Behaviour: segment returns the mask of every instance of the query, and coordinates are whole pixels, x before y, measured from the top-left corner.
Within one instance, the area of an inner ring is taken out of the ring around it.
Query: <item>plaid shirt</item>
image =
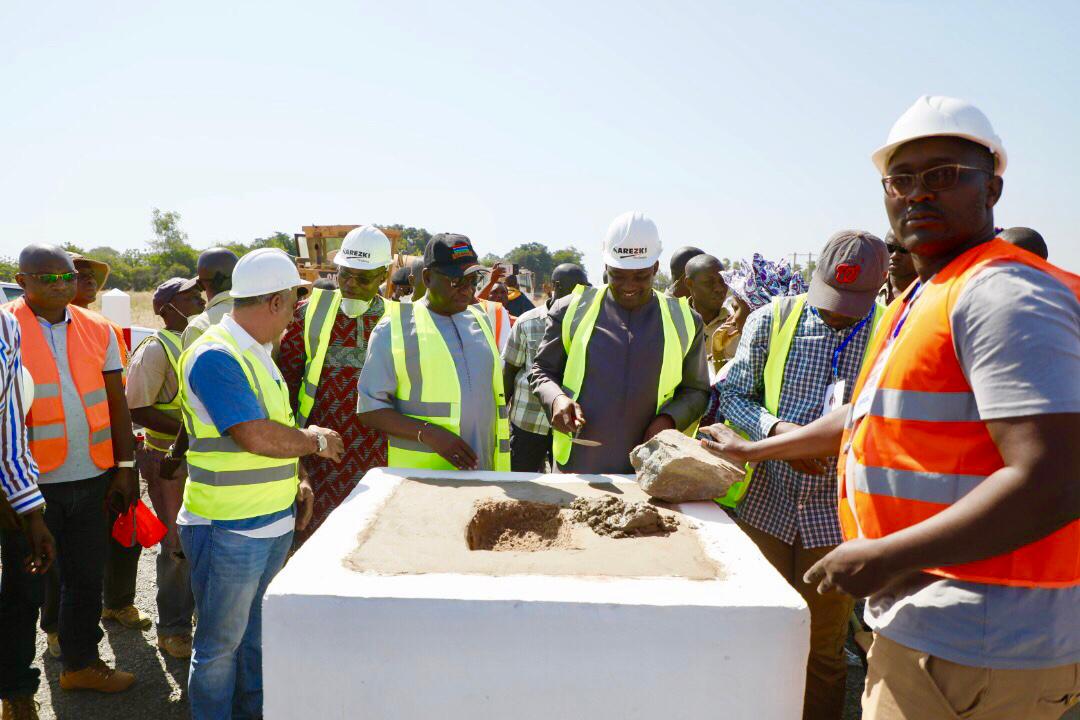
[[[772,306],[766,304],[747,319],[739,346],[725,381],[720,384],[720,410],[725,417],[755,440],[767,438],[776,422],[785,421],[804,426],[821,416],[827,387],[832,383],[831,361],[834,353],[851,330],[832,330],[809,305],[805,306],[798,323],[784,371],[777,418],[764,409],[764,373],[772,322]],[[788,463],[780,461],[763,462],[757,466],[746,495],[736,510],[743,521],[789,544],[795,544],[796,537],[805,548],[839,545],[842,539],[837,512],[837,478],[835,458],[830,458],[828,472],[820,477],[796,472]],[[846,381],[844,401],[849,403],[870,333],[869,321],[855,335],[843,351],[838,364],[839,378]]]
[[[523,430],[537,434],[546,435],[551,429],[549,420],[538,398],[532,393],[528,377],[533,364],[535,355],[545,332],[548,310],[551,303],[545,303],[522,314],[511,329],[506,347],[503,353],[504,363],[521,368],[516,377],[509,418],[511,423]]]

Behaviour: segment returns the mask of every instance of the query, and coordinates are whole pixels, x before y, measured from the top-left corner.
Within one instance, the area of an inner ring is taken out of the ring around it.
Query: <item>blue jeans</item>
[[[261,719],[263,702],[261,628],[263,596],[270,582],[284,564],[292,542],[293,532],[274,538],[252,538],[212,525],[178,527],[181,543],[190,564],[190,578],[198,615],[193,644],[188,693],[193,720]]]

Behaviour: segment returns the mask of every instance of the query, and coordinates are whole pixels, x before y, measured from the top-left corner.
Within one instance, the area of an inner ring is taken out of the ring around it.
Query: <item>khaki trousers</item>
[[[755,543],[765,557],[800,594],[808,605],[811,617],[810,648],[807,665],[803,713],[803,720],[837,720],[841,718],[844,704],[847,670],[844,651],[849,619],[854,607],[854,599],[846,594],[834,592],[823,595],[817,593],[816,588],[803,582],[803,576],[810,567],[832,550],[833,546],[807,549],[797,544],[790,545],[771,535],[740,521],[739,525]]]
[[[862,702],[864,720],[954,720],[958,718],[977,720],[1057,720],[1080,698],[1080,663],[1041,669],[998,670],[961,665],[914,650],[876,633],[868,657],[869,665]]]

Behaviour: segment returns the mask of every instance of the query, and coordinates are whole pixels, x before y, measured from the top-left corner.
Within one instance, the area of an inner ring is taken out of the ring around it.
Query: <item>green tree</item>
[[[189,277],[195,275],[198,255],[188,242],[188,234],[180,228],[180,214],[174,211],[162,211],[155,207],[152,212],[152,225],[154,236],[148,243],[150,250],[145,259],[159,272],[155,275],[156,283],[172,277],[164,272],[182,270],[179,275]]]
[[[654,276],[653,285],[654,289],[664,292],[671,284],[671,279],[668,273],[661,270]]]
[[[552,253],[552,259],[555,266],[566,263],[574,264],[583,267],[583,260],[584,254],[575,247],[571,246]]]
[[[402,244],[399,250],[402,254],[411,255],[423,255],[426,246],[432,235],[429,231],[423,228],[407,227],[400,224],[382,226],[386,228],[399,231],[402,236]]]
[[[0,257],[0,277],[6,282],[14,282],[14,277],[18,270],[18,265],[16,261],[8,257]]]
[[[294,256],[299,255],[293,236],[281,231],[278,231],[264,238],[256,238],[246,246],[247,251],[262,248],[278,248]]]
[[[544,244],[536,242],[521,244],[513,249],[506,255],[506,261],[518,264],[534,273],[536,277],[536,283],[538,287],[549,281],[555,263],[551,254]]]
[[[480,259],[480,263],[485,266],[491,267],[498,263],[503,262],[503,258],[500,257],[492,253],[488,253]]]

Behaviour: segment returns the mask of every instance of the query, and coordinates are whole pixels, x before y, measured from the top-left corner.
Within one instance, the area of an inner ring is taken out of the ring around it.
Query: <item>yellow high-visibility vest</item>
[[[251,349],[241,352],[236,341],[221,324],[212,326],[183,352],[180,359],[180,404],[189,439],[187,458],[189,476],[184,491],[184,506],[193,513],[212,520],[234,520],[255,517],[285,510],[294,502],[299,482],[297,458],[273,458],[246,452],[230,436],[219,433],[216,426],[200,421],[191,404],[191,391],[182,372],[190,361],[196,348],[211,343],[222,346],[239,364],[268,419],[292,427],[296,427],[290,405],[288,389],[283,381],[275,379]]]
[[[182,352],[182,345],[179,335],[165,329],[159,329],[140,343],[140,347],[147,343],[156,341],[160,343],[165,353],[168,363],[177,378],[178,384],[177,392],[167,403],[152,403],[151,407],[178,421],[182,420],[181,415],[179,397],[179,359]],[[167,453],[176,437],[144,427],[145,447]]]
[[[389,303],[385,312],[390,321],[392,354],[397,381],[395,408],[402,414],[461,435],[461,388],[451,354],[425,303]],[[468,310],[480,325],[491,349],[493,361],[492,397],[496,410],[494,454],[490,460],[492,469],[505,472],[510,470],[508,410],[506,406],[502,380],[502,363],[488,318],[479,306],[471,305]],[[388,436],[388,463],[390,467],[454,470],[454,466],[425,445],[414,440]]]
[[[767,358],[763,373],[764,391],[764,407],[772,416],[777,416],[787,359],[807,298],[806,295],[774,297],[771,302],[772,318]],[[757,463],[747,463],[743,480],[733,483],[725,495],[714,501],[726,507],[734,508],[745,496]],[[864,362],[884,309],[879,303],[875,303],[871,323],[870,333],[864,351],[862,362]],[[748,434],[728,420],[724,423],[749,440]]]
[[[562,385],[571,399],[576,401],[580,394],[585,373],[588,347],[608,286],[590,287],[579,285],[574,290],[562,322],[562,340],[567,356]],[[695,327],[688,299],[666,296],[654,290],[660,308],[664,335],[663,357],[658,385],[657,412],[672,398],[683,377],[683,362],[693,343]],[[569,459],[572,445],[570,435],[553,429],[553,457],[558,465],[565,465]],[[699,424],[695,422],[683,432],[693,437]]]
[[[313,289],[305,309],[303,334],[304,340],[304,370],[298,396],[296,419],[298,427],[305,427],[312,412],[320,379],[338,310],[341,304],[342,296],[340,290]],[[384,303],[384,311],[393,301],[375,297],[372,302],[380,300]]]

